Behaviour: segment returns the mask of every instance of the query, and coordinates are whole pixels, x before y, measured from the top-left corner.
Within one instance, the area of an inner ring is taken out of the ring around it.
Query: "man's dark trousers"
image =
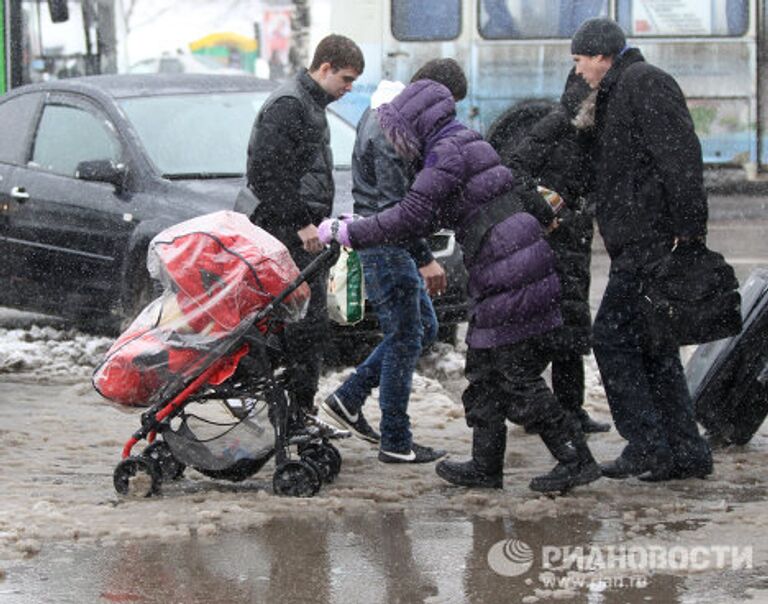
[[[630,268],[616,269],[612,266],[604,295],[594,323],[594,349],[613,419],[620,435],[629,442],[621,455],[630,463],[648,464],[653,467],[672,462],[676,468],[683,469],[695,466],[709,458],[709,447],[699,433],[694,419],[691,398],[688,390],[677,344],[652,337],[639,306],[641,281],[638,270]]]

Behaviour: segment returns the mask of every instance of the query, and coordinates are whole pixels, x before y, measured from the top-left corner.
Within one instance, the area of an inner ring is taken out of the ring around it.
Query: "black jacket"
[[[289,232],[295,232],[330,215],[332,208],[334,192],[332,155],[330,148],[330,135],[325,110],[328,104],[334,100],[304,70],[275,90],[263,105],[254,124],[248,148],[247,182],[261,203],[252,217],[254,221],[271,231],[283,229]]]
[[[619,261],[622,266],[642,266],[670,249],[675,236],[698,237],[706,234],[707,202],[703,182],[703,168],[701,148],[682,92],[671,75],[645,62],[639,50],[632,48],[617,58],[600,83],[596,105],[597,136],[594,154],[596,219],[612,262]]]
[[[376,111],[369,108],[365,111],[358,124],[352,158],[352,176],[353,180],[352,193],[354,200],[354,213],[364,217],[376,214],[400,202],[408,191],[415,174],[414,166],[408,165],[395,151],[391,144],[387,141],[379,124]],[[410,252],[419,268],[428,264],[434,259],[426,239],[419,238],[403,246]]]
[[[558,215],[561,225],[547,236],[556,257],[556,270],[561,283],[563,326],[546,335],[546,339],[551,345],[552,351],[562,355],[585,354],[589,351],[591,339],[591,317],[589,303],[591,247],[593,235],[593,213],[584,196],[591,182],[588,158],[589,146],[591,142],[590,132],[577,130],[571,122],[572,115],[564,105],[560,104],[536,123],[518,143],[505,162],[513,171],[519,182],[529,191],[539,184],[558,192],[566,203]],[[547,202],[539,195],[522,195],[526,211],[537,217],[545,229],[556,216]],[[577,76],[578,82],[570,78],[566,90],[582,86],[583,80]],[[582,102],[589,91],[583,90],[581,96]]]

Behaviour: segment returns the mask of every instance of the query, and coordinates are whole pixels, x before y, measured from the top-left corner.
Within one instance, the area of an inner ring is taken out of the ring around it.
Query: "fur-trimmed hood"
[[[585,130],[595,127],[595,122],[596,100],[597,100],[598,90],[594,88],[581,103],[575,116],[571,121],[572,125],[579,130]]]

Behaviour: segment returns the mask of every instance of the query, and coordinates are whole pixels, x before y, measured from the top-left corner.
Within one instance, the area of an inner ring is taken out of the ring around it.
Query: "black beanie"
[[[626,44],[626,40],[624,32],[616,22],[607,18],[594,18],[584,22],[573,36],[571,46],[571,54],[576,55],[594,56],[599,55],[616,56],[623,50]]]

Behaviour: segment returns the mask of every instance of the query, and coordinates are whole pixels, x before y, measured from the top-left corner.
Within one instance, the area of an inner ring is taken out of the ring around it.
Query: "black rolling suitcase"
[[[686,375],[694,406],[696,418],[706,429],[710,440],[715,445],[745,445],[759,428],[768,413],[768,269],[755,269],[741,289],[743,328],[739,335],[698,346],[686,367]]]

